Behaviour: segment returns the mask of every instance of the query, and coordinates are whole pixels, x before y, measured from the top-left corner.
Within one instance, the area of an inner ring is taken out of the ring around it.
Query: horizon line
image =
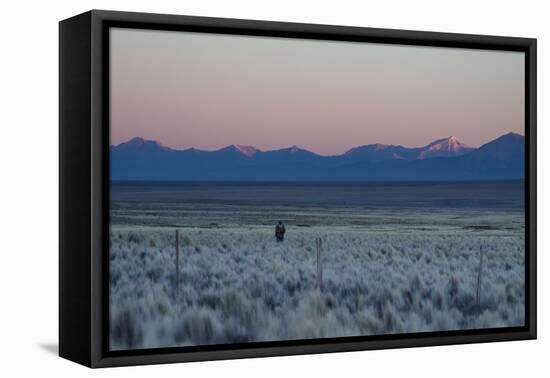
[[[417,146],[411,147],[400,144],[371,143],[358,145],[349,148],[341,154],[322,154],[294,145],[291,146],[264,150],[257,148],[252,145],[236,144],[231,144],[215,149],[201,149],[193,147],[181,148],[176,148],[165,145],[158,141],[153,139],[149,139],[138,136],[133,137],[123,142],[116,144],[110,144],[109,148],[117,147],[135,140],[140,140],[144,142],[152,142],[157,144],[163,148],[175,151],[181,151],[194,150],[204,152],[214,152],[233,147],[237,149],[249,157],[254,155],[255,152],[268,152],[286,150],[294,150],[292,149],[308,152],[320,156],[325,157],[340,156],[348,153],[357,148],[369,146],[400,147],[411,149],[426,147],[433,143],[456,138],[459,143],[463,144],[466,148],[477,149],[501,137],[512,134],[524,137],[526,135],[511,131],[500,135],[476,147],[471,146],[464,143],[457,137],[454,135],[444,138],[435,139],[421,146]],[[241,149],[245,149],[253,147],[254,151],[250,156]]]

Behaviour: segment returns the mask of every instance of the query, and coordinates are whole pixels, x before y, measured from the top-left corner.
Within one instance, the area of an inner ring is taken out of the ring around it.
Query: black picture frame
[[[395,348],[532,339],[536,338],[536,60],[536,39],[351,27],[154,14],[93,10],[59,22],[59,187],[59,356],[90,367],[100,367],[287,355]],[[108,344],[109,194],[109,115],[108,28],[112,26],[162,30],[197,31],[215,33],[396,44],[520,51],[525,53],[525,67],[526,191],[525,208],[526,216],[525,307],[526,323],[524,327],[386,335],[222,345],[149,349],[126,351],[109,351]]]

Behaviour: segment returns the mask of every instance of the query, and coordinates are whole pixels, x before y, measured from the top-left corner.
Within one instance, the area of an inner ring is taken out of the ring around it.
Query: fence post
[[[476,297],[476,303],[479,307],[481,296],[481,285],[482,281],[483,255],[483,250],[481,246],[480,247],[480,256],[478,272],[477,284]]]
[[[323,247],[322,243],[321,238],[316,238],[315,241],[315,245],[317,248],[317,288],[319,288],[319,290],[323,290],[323,260],[322,255],[323,251]]]
[[[180,230],[176,229],[175,234],[175,248],[176,256],[175,260],[176,268],[176,291],[179,291],[180,274],[179,267],[179,231]]]

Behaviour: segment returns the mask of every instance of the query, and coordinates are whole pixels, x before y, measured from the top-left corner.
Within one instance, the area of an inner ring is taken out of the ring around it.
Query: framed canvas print
[[[102,11],[92,11],[60,22],[60,356],[88,366],[97,367],[528,339],[536,338],[536,129],[536,43],[533,39]]]

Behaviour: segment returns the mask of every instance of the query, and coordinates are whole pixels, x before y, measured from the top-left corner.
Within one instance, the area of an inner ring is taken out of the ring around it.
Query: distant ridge
[[[163,150],[172,150],[171,148],[164,146],[157,141],[149,140],[139,137],[135,137],[125,142],[113,147],[120,149],[133,150],[145,150],[143,149],[152,150],[158,149]]]
[[[128,180],[239,181],[426,181],[520,179],[524,178],[524,136],[514,133],[507,133],[477,148],[473,148],[463,143],[455,136],[436,140],[422,147],[411,148],[398,145],[372,144],[354,147],[343,154],[334,156],[322,156],[296,146],[274,150],[263,151],[249,145],[232,145],[212,151],[191,148],[179,150],[164,146],[158,142],[137,137],[111,147],[111,180]]]

